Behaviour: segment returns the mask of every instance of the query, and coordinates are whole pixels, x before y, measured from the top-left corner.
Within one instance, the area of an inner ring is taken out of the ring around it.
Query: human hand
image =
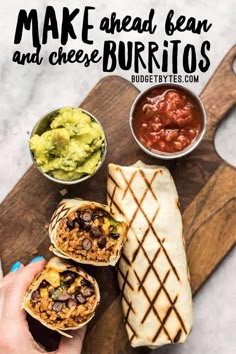
[[[25,291],[36,275],[42,271],[46,262],[43,259],[33,263],[31,263],[25,267],[21,264],[19,269],[6,275],[0,282],[0,354],[20,354],[18,353],[30,354],[47,353],[34,340],[29,330],[25,312],[21,307]],[[50,353],[57,354],[80,354],[82,349],[82,344],[86,329],[84,327],[76,331],[73,331],[73,339],[70,339],[63,337],[57,350]]]

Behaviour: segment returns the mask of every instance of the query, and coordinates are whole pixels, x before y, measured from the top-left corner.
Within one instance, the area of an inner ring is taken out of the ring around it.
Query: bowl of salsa
[[[193,151],[198,145],[202,139],[206,129],[207,122],[205,109],[199,97],[191,91],[183,86],[178,84],[159,84],[151,87],[140,93],[135,100],[130,111],[130,125],[131,131],[135,140],[142,149],[147,153],[152,156],[164,159],[169,159],[181,157]]]

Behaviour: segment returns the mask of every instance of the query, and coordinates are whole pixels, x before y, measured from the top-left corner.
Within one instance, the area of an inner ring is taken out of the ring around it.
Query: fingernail
[[[12,266],[10,270],[10,272],[14,272],[20,268],[22,264],[22,263],[18,261],[16,262],[12,265]]]
[[[30,264],[33,263],[43,260],[45,258],[42,256],[37,256],[33,258],[30,262]]]

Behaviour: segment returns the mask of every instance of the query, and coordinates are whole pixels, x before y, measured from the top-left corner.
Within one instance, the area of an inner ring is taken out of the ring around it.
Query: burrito
[[[50,249],[56,255],[63,258],[68,258],[81,263],[102,266],[115,265],[120,256],[121,249],[126,239],[127,225],[123,216],[117,212],[113,212],[110,207],[96,202],[85,201],[81,199],[64,199],[58,206],[52,217],[49,227],[49,234],[52,245]]]
[[[65,336],[72,337],[64,331],[78,329],[88,323],[93,317],[97,306],[100,300],[100,295],[98,286],[96,280],[79,267],[67,261],[54,257],[47,264],[44,269],[32,282],[25,294],[23,302],[23,308],[33,317],[49,328],[56,331]]]
[[[108,203],[112,209],[125,215],[129,224],[127,235],[127,241],[124,247],[118,266],[118,280],[122,295],[122,304],[126,327],[130,343],[132,347],[145,346],[155,348],[170,343],[184,343],[191,330],[192,324],[192,300],[182,227],[182,223],[177,192],[173,179],[168,169],[162,166],[149,166],[139,161],[132,166],[124,167],[109,163],[108,170]]]

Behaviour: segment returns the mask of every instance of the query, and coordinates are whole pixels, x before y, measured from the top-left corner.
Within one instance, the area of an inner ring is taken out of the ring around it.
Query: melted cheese
[[[44,279],[47,281],[55,288],[60,286],[60,275],[56,270],[50,269],[51,270],[46,273],[45,272]]]
[[[79,277],[75,279],[75,280],[70,286],[67,291],[69,294],[74,294],[76,292],[76,288],[80,286],[80,283],[83,278],[80,276]]]
[[[48,298],[48,293],[47,288],[40,288],[40,297],[43,299]]]

